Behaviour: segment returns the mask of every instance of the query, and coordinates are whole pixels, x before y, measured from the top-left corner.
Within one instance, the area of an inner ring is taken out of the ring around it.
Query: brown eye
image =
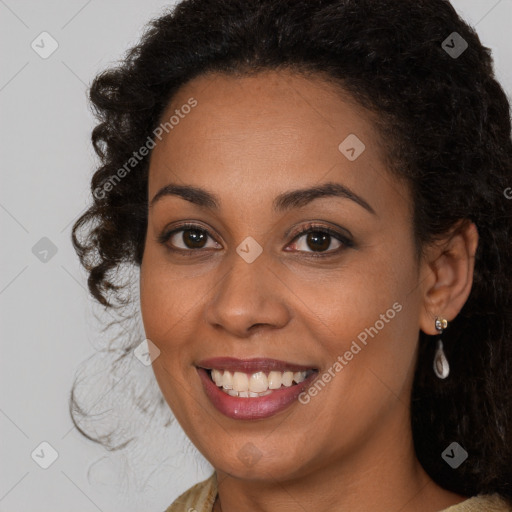
[[[327,234],[318,231],[316,232],[312,232],[306,235],[306,244],[314,251],[324,251],[328,250],[331,243],[331,235]]]
[[[334,235],[327,231],[316,228],[316,229],[307,230],[295,238],[294,249],[297,250],[307,252],[327,252],[331,247],[333,253],[342,246],[344,245],[343,240],[340,240],[341,235]],[[333,249],[331,246],[333,241],[337,244]]]
[[[171,231],[165,232],[158,237],[158,241],[172,250],[183,251],[191,251],[209,248],[219,248],[220,246],[211,236],[207,230],[202,228],[199,226],[191,224],[192,225],[183,225]],[[213,245],[207,246],[208,241],[210,238]]]
[[[195,249],[196,248],[203,248],[208,236],[205,232],[200,230],[194,229],[189,229],[187,230],[182,230],[174,235],[175,236],[181,232],[181,240],[186,247],[185,248]]]
[[[292,250],[305,253],[308,256],[319,257],[336,256],[340,254],[344,249],[354,247],[352,240],[345,235],[327,226],[308,224],[301,229],[303,230],[296,234],[291,245]]]

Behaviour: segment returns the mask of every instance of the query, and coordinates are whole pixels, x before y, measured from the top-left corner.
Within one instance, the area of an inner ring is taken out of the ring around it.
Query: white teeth
[[[222,379],[222,387],[227,390],[229,389],[233,389],[233,376],[231,372],[227,371],[226,370],[223,374]],[[221,384],[217,384],[218,386]]]
[[[246,398],[251,397],[265,396],[280,388],[292,386],[294,382],[297,384],[304,381],[312,371],[303,371],[295,372],[287,371],[283,372],[277,371],[271,371],[267,374],[261,371],[249,375],[244,372],[233,372],[216,369],[211,369],[211,377],[215,384],[228,394],[232,396],[237,396]]]
[[[266,391],[268,388],[268,380],[266,375],[262,372],[258,372],[251,375],[249,382],[249,390],[257,393]]]
[[[246,373],[238,372],[234,372],[233,377],[233,388],[234,390],[239,392],[239,396],[241,392],[247,392],[249,389],[249,381],[248,376]]]
[[[297,384],[305,380],[307,375],[307,373],[306,371],[302,371],[300,372],[294,372],[293,375],[293,379]]]
[[[272,371],[269,373],[268,380],[268,385],[269,389],[278,389],[281,387],[282,381],[282,372]]]
[[[213,369],[212,372],[212,378],[214,382],[215,382],[217,386],[222,386],[223,380],[223,372],[220,371],[216,369]]]
[[[282,382],[283,385],[287,387],[289,387],[292,385],[293,379],[293,372],[289,371],[287,371],[283,373]]]

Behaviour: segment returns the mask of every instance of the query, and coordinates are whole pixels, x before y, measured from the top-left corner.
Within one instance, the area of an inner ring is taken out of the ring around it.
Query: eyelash
[[[293,236],[291,243],[305,235],[313,233],[327,234],[339,241],[343,245],[337,249],[323,252],[305,251],[297,251],[303,253],[313,258],[320,258],[331,257],[337,255],[345,248],[349,248],[354,246],[353,242],[348,238],[335,230],[326,226],[309,223],[302,227],[300,231]],[[167,243],[174,234],[190,230],[199,231],[206,234],[209,238],[214,239],[208,230],[199,225],[191,223],[185,223],[172,230],[164,232],[158,236],[157,241],[164,246],[170,251],[188,256],[194,256],[194,254],[203,250],[209,250],[200,248],[196,249],[184,249],[172,247]]]

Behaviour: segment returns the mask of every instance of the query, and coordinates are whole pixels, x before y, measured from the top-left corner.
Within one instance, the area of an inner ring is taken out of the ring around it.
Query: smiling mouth
[[[269,395],[278,390],[298,385],[318,370],[313,369],[291,372],[293,371],[278,371],[274,370],[269,372],[259,371],[251,373],[218,369],[205,369],[211,379],[221,391],[233,397],[248,398],[255,398]]]
[[[241,359],[230,357],[215,357],[199,361],[195,365],[205,393],[213,406],[222,414],[232,419],[239,420],[259,420],[271,417],[298,402],[298,396],[319,376],[319,368],[274,359],[259,357],[247,359]]]

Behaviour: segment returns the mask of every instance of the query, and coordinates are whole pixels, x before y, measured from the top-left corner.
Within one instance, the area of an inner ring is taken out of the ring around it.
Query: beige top
[[[216,473],[214,472],[211,477],[191,487],[177,498],[165,512],[211,512],[217,493],[217,486]],[[507,504],[497,493],[490,495],[478,495],[470,498],[456,505],[447,508],[438,512],[512,512],[512,507]]]

